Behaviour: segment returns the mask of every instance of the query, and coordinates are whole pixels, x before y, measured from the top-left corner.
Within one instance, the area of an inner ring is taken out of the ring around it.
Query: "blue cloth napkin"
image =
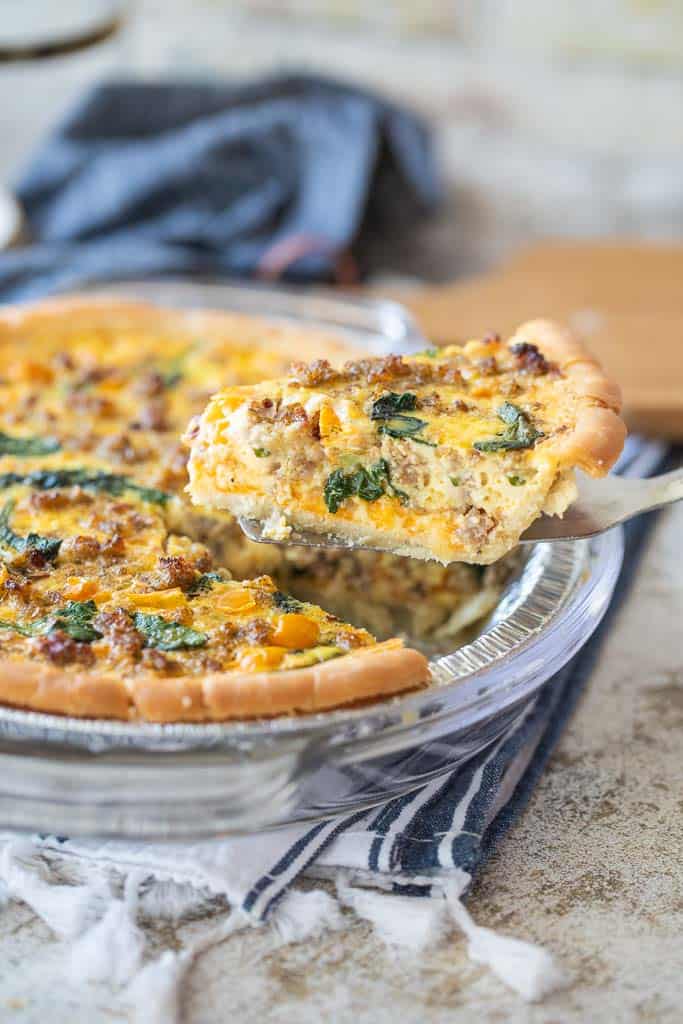
[[[0,256],[0,300],[24,299],[97,281],[154,274],[257,275],[305,280],[353,277],[364,262],[368,242],[393,239],[435,208],[439,197],[439,186],[428,134],[420,119],[368,92],[318,76],[277,76],[249,85],[112,82],[95,88],[60,125],[19,181],[16,191],[25,211],[32,245]]]

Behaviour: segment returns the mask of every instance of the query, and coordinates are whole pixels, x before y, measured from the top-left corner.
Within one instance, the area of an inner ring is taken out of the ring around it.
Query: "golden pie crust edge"
[[[0,332],[12,335],[18,329],[30,329],[32,325],[43,326],[51,321],[68,321],[71,326],[78,327],[78,319],[86,323],[95,315],[100,318],[110,316],[135,318],[141,327],[153,324],[160,325],[171,313],[184,320],[189,316],[207,316],[211,318],[219,314],[210,311],[206,313],[182,308],[174,309],[139,300],[94,294],[90,296],[68,295],[24,304],[8,305],[0,308]]]
[[[427,659],[415,649],[405,648],[400,640],[392,640],[354,651],[333,660],[305,668],[259,673],[232,672],[208,673],[202,676],[159,677],[149,673],[126,681],[123,675],[87,670],[69,672],[40,662],[0,660],[0,703],[24,709],[75,717],[146,721],[160,723],[240,720],[296,713],[312,713],[369,700],[378,699],[425,686],[431,679]],[[92,297],[68,296],[30,305],[7,306],[0,310],[0,340],[9,341],[17,329],[30,330],[32,324],[68,319],[72,327],[76,318],[123,316],[144,326],[160,326],[171,321],[219,327],[224,323],[235,323],[233,314],[216,310],[173,309],[144,302],[96,295]]]
[[[314,666],[277,672],[246,673],[241,671],[212,673],[199,676],[158,677],[151,674],[140,676],[128,682],[112,673],[89,671],[67,672],[49,665],[27,661],[1,661],[0,701],[17,707],[78,717],[141,720],[160,723],[222,721],[269,717],[292,713],[312,713],[372,699],[379,699],[426,685],[430,679],[427,659],[416,650],[403,647],[400,640],[391,640]]]
[[[88,326],[94,316],[101,320],[124,320],[127,325],[135,328],[159,331],[176,326],[182,330],[217,332],[228,331],[232,334],[240,321],[274,327],[277,337],[282,331],[287,340],[296,329],[296,325],[271,320],[267,314],[186,306],[175,306],[138,299],[95,293],[91,295],[67,295],[21,304],[0,306],[0,342],[10,342],[17,331],[30,331],[32,326],[45,328],[52,322],[65,322],[74,330]],[[334,331],[327,333],[310,325],[302,325],[301,330],[309,342],[319,336],[324,341],[326,352],[338,349],[339,356],[348,358],[349,344],[335,337]],[[263,346],[264,353],[273,345],[273,338],[267,338]]]
[[[622,403],[620,387],[605,373],[601,365],[570,330],[553,321],[540,319],[527,322],[520,326],[510,340],[509,344],[526,342],[536,344],[544,356],[557,364],[570,383],[573,391],[581,401],[574,427],[565,435],[558,452],[561,463],[577,467],[592,476],[598,477],[606,474],[614,464],[622,451],[627,431],[620,414]]]

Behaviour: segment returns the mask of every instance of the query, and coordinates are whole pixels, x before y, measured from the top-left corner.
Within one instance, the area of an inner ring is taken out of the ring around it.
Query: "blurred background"
[[[83,0],[1,0],[0,37],[0,182],[10,183],[58,117],[93,83],[107,76],[187,79],[216,76],[242,80],[278,69],[319,71],[369,87],[421,114],[432,127],[445,194],[442,211],[382,253],[386,273],[440,280],[491,266],[521,243],[543,236],[625,236],[677,240],[683,233],[683,4],[678,0],[577,0],[567,5],[535,0],[315,0]]]

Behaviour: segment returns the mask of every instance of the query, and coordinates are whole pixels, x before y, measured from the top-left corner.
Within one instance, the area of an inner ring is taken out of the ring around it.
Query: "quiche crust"
[[[291,360],[293,353],[301,351],[306,358],[314,358],[321,350],[329,359],[342,358],[348,354],[349,346],[334,335],[315,329],[270,322],[248,314],[218,310],[159,306],[144,300],[93,294],[88,296],[75,294],[41,300],[37,303],[5,305],[0,310],[0,341],[14,342],[19,331],[27,336],[33,331],[44,329],[70,335],[99,326],[109,330],[113,327],[126,327],[157,336],[161,352],[166,334],[206,334],[221,342],[228,337],[228,350],[234,345],[236,336],[242,334],[241,345],[247,350],[255,349],[259,354],[286,361]]]
[[[577,467],[593,477],[603,477],[612,467],[622,451],[626,435],[626,426],[620,415],[622,404],[621,388],[606,373],[598,361],[588,351],[581,341],[567,328],[552,321],[542,319],[526,322],[516,332],[510,343],[536,344],[544,355],[558,366],[581,401],[573,429],[561,439],[560,456],[565,464]]]
[[[426,658],[414,649],[405,648],[399,639],[352,652],[339,659],[310,667],[277,672],[227,672],[165,678],[150,674],[131,681],[119,675],[92,670],[70,673],[51,666],[28,661],[18,662],[3,661],[0,682],[0,701],[21,708],[76,717],[147,721],[162,723],[240,720],[298,713],[313,713],[372,699],[378,699],[427,685],[430,672]]]
[[[200,418],[191,425],[184,439],[190,448],[190,495],[195,503],[261,521],[272,540],[286,542],[296,528],[342,537],[401,556],[440,561],[490,564],[510,552],[533,520],[542,513],[561,515],[576,495],[574,469],[581,469],[596,477],[606,474],[617,458],[625,439],[618,388],[570,331],[547,320],[526,322],[505,344],[496,336],[409,356],[350,362],[339,372],[325,363],[295,364],[291,377],[258,385],[229,388],[214,396]]]

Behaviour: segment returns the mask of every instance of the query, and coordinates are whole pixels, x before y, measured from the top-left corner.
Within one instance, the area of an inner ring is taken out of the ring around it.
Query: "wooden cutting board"
[[[655,436],[683,441],[683,246],[628,243],[546,242],[521,251],[494,272],[443,286],[421,288],[399,296],[416,317],[426,336],[438,343],[456,342],[492,330],[510,334],[525,319],[551,317],[569,324],[580,334],[623,388],[626,417],[632,429]]]

